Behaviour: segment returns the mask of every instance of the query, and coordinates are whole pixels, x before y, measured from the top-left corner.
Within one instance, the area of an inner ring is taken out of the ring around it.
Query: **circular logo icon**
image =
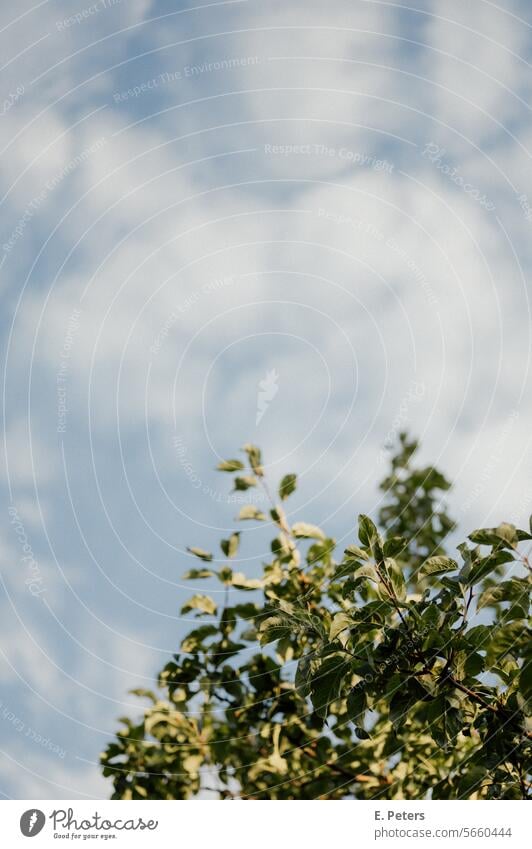
[[[29,809],[23,813],[20,819],[20,829],[23,835],[27,837],[32,837],[40,833],[45,824],[46,818],[44,813],[38,809]]]

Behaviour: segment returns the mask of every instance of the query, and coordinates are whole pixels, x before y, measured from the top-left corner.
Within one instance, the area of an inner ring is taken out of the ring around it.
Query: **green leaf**
[[[187,547],[187,551],[202,560],[209,562],[213,560],[213,555],[200,548],[196,547]]]
[[[232,577],[232,584],[236,587],[240,589],[244,589],[249,590],[261,588],[263,585],[263,581],[260,579],[251,579],[246,577],[244,573],[240,572],[235,572]]]
[[[215,614],[217,610],[217,605],[211,597],[202,594],[198,594],[193,596],[185,603],[181,609],[181,615],[192,610],[197,610],[202,613],[211,614]]]
[[[231,584],[233,579],[233,572],[231,568],[227,566],[220,568],[217,574],[218,579],[223,583],[227,585]]]
[[[458,785],[458,793],[457,798],[468,798],[471,793],[477,791],[482,782],[488,775],[486,768],[481,765],[472,765],[467,770],[465,774],[461,776]]]
[[[471,677],[475,677],[484,671],[485,665],[485,660],[479,653],[475,652],[468,655],[464,665],[464,671],[466,676]]]
[[[148,698],[154,705],[157,701],[157,698],[154,693],[150,690],[143,688],[136,688],[129,690],[129,693],[138,697],[143,698]]]
[[[407,594],[405,580],[402,570],[396,562],[388,558],[385,562],[387,567],[388,575],[397,598],[401,601],[405,600]]]
[[[203,755],[199,754],[191,754],[184,757],[181,763],[184,770],[191,776],[196,776],[203,762]]]
[[[358,685],[352,689],[347,698],[346,706],[348,719],[356,724],[362,722],[367,706],[367,697],[363,687],[364,686]]]
[[[279,745],[281,729],[281,725],[277,724],[274,729],[273,734],[273,739],[274,749],[273,753],[268,760],[269,764],[275,771],[281,775],[285,775],[288,771],[289,768],[288,763],[285,758],[281,755]]]
[[[183,580],[192,580],[208,578],[214,576],[215,572],[209,569],[204,568],[202,569],[192,569],[187,571],[183,576]]]
[[[270,515],[273,521],[282,529],[286,526],[286,516],[284,511],[281,506],[277,505],[270,510]]]
[[[498,665],[499,661],[510,653],[516,657],[522,654],[529,640],[528,632],[523,628],[522,615],[518,617],[514,617],[513,621],[506,621],[508,618],[508,614],[505,610],[504,614],[504,625],[499,625],[493,629],[493,635],[487,650],[487,663],[493,665]]]
[[[259,477],[263,477],[264,471],[261,462],[261,452],[259,448],[251,443],[248,443],[243,446],[243,451],[245,451],[248,457],[249,463],[254,473]]]
[[[217,467],[217,471],[229,472],[233,472],[241,470],[245,468],[243,463],[237,459],[228,459],[220,462]]]
[[[257,479],[253,476],[237,476],[234,480],[234,491],[245,491],[252,487],[255,487],[257,484]]]
[[[263,521],[267,519],[267,516],[262,512],[254,505],[246,505],[241,508],[237,518],[240,520],[250,520]]]
[[[528,588],[525,582],[516,579],[512,579],[501,583],[485,590],[480,596],[477,603],[477,609],[478,611],[486,607],[495,605],[505,601],[513,602],[512,606],[519,618],[527,618],[528,614],[528,605],[529,595]],[[504,618],[508,619],[507,614]]]
[[[494,553],[478,560],[470,567],[466,567],[464,571],[464,575],[460,574],[460,580],[464,579],[466,585],[471,586],[479,582],[485,577],[496,569],[500,565],[514,560],[513,555],[507,551],[494,551]]]
[[[297,476],[291,473],[284,476],[281,481],[279,488],[279,495],[281,500],[285,500],[295,491],[297,483]]]
[[[500,542],[500,538],[495,533],[494,529],[478,529],[471,533],[468,537],[474,543],[481,545],[496,545]]]
[[[519,679],[519,688],[527,704],[532,700],[532,658],[529,658],[522,667]]]
[[[358,582],[363,579],[368,579],[377,584],[379,583],[379,578],[375,566],[369,564],[365,564],[360,567],[357,572],[354,579]]]
[[[369,564],[363,564],[355,560],[345,560],[336,567],[331,577],[331,581],[341,580],[341,579],[356,575],[354,573],[362,568],[366,568],[368,567],[374,570],[374,567]],[[376,572],[374,572],[376,578]]]
[[[514,547],[518,542],[518,538],[516,528],[513,524],[507,523],[502,523],[495,528],[480,529],[475,531],[469,535],[469,539],[475,543],[489,545],[498,545],[502,542]]]
[[[326,538],[325,540],[320,540],[312,544],[309,548],[306,557],[308,565],[314,565],[320,562],[325,565],[328,565],[332,563],[332,555],[334,551],[336,543],[334,539],[330,538]]]
[[[259,636],[260,644],[263,645],[280,640],[291,635],[293,631],[292,625],[286,616],[280,615],[270,617],[262,622],[259,629]]]
[[[395,536],[386,540],[383,547],[383,552],[385,557],[395,558],[407,549],[407,542],[405,538],[400,536]]]
[[[458,569],[458,564],[451,558],[443,556],[436,556],[427,559],[420,568],[419,573],[419,578],[424,577],[441,574],[448,572],[454,571]]]
[[[186,635],[182,641],[180,647],[182,652],[189,653],[196,653],[201,646],[202,646],[205,639],[211,636],[217,635],[219,632],[217,625],[209,624],[193,630]]]
[[[484,671],[485,662],[483,657],[477,652],[462,651],[456,653],[454,657],[454,666],[458,679],[462,679],[465,677],[474,677]]]
[[[363,545],[367,547],[372,548],[379,539],[377,528],[371,519],[366,514],[359,514],[359,538]]]
[[[324,532],[317,526],[303,522],[298,522],[293,525],[292,529],[293,537],[300,538],[326,539]]]
[[[283,562],[289,562],[292,558],[294,551],[294,543],[289,539],[285,533],[281,532],[278,537],[274,538],[271,542],[271,549],[273,554]]]
[[[342,611],[335,614],[332,620],[329,632],[329,639],[331,642],[335,640],[338,635],[344,630],[349,629],[353,626],[353,622],[348,613]]]
[[[404,723],[411,708],[419,702],[427,697],[427,692],[418,680],[414,678],[409,678],[405,682],[403,687],[397,689],[392,698],[390,704],[390,719],[393,725],[398,728]]]
[[[355,728],[355,732],[358,738],[361,739],[365,740],[366,739],[370,739],[370,735],[365,729],[360,726],[356,726]]]
[[[236,532],[231,535],[229,539],[225,539],[221,540],[220,545],[223,552],[228,558],[234,558],[238,552],[239,544],[240,532]]]
[[[322,660],[317,657],[315,653],[311,652],[302,656],[298,662],[295,677],[295,685],[301,696],[305,698],[310,695],[310,688],[311,682]]]
[[[326,717],[330,703],[336,700],[339,696],[341,685],[347,671],[347,664],[343,659],[336,655],[332,655],[327,657],[318,668],[311,682],[311,700],[314,708],[318,716],[322,718]]]
[[[465,633],[464,637],[465,637],[470,645],[477,649],[485,649],[490,639],[493,628],[492,626],[482,625],[477,625]]]
[[[367,552],[355,545],[349,545],[344,551],[345,556],[348,560],[355,559],[359,559],[368,560],[369,558]]]
[[[516,529],[515,525],[508,523],[501,523],[495,530],[495,532],[499,538],[507,542],[513,546],[517,544],[518,540]]]

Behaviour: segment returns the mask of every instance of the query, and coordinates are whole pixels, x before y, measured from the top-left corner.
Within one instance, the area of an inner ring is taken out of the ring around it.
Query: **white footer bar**
[[[191,802],[135,801],[55,801],[9,800],[1,803],[2,845],[42,847],[68,845],[129,847],[136,846],[210,849],[336,849],[439,847],[454,849],[504,847],[519,849],[532,845],[531,827],[526,830],[527,809],[524,802],[504,801],[487,802],[443,801],[426,802],[304,801],[298,803],[249,801],[244,804],[234,804],[228,801],[217,805],[205,800]]]

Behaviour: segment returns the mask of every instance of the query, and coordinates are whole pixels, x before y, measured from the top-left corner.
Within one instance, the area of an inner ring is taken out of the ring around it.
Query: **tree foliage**
[[[115,799],[187,799],[210,787],[221,798],[288,799],[330,798],[399,799],[516,799],[529,796],[531,731],[526,718],[532,687],[529,616],[530,568],[523,548],[532,538],[532,533],[504,522],[495,528],[476,530],[449,556],[446,541],[454,525],[441,501],[450,484],[436,468],[414,466],[417,444],[403,433],[389,473],[382,483],[383,503],[376,522],[362,514],[352,540],[338,557],[336,541],[316,525],[302,521],[290,523],[284,504],[297,488],[296,474],[285,475],[278,487],[278,499],[271,498],[259,448],[244,445],[247,464],[233,458],[219,464],[219,470],[233,476],[236,491],[262,487],[270,503],[269,515],[252,504],[242,506],[239,519],[272,528],[271,554],[259,577],[251,578],[232,567],[242,539],[240,530],[221,541],[222,560],[198,547],[187,550],[200,561],[185,577],[225,588],[223,605],[207,594],[196,591],[181,609],[197,621],[158,676],[158,691],[134,690],[150,703],[139,720],[128,719],[102,755],[103,775],[112,777]]]

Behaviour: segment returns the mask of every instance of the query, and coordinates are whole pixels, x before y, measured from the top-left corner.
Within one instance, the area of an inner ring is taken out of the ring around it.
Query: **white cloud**
[[[427,42],[425,65],[428,74],[436,85],[430,93],[431,107],[439,120],[450,126],[449,143],[452,144],[452,130],[462,134],[474,144],[479,145],[511,128],[517,112],[523,112],[528,102],[530,89],[528,69],[524,56],[528,40],[527,24],[517,22],[510,12],[491,3],[476,5],[463,3],[458,0],[436,0],[431,5],[424,35]]]

